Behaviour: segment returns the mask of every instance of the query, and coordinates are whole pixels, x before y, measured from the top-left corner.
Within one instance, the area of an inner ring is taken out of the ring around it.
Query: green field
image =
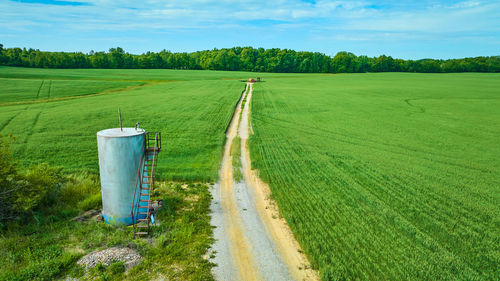
[[[95,172],[98,170],[96,132],[102,129],[119,126],[117,110],[121,109],[124,126],[133,127],[138,121],[141,127],[149,131],[162,131],[165,149],[160,158],[160,176],[167,179],[198,181],[215,181],[221,157],[226,128],[244,85],[237,79],[244,78],[249,74],[226,72],[190,71],[84,70],[49,70],[10,68],[2,67],[0,71],[0,134],[13,134],[16,139],[13,148],[15,155],[26,167],[41,162],[47,162],[52,165],[61,165],[69,172],[85,169]],[[46,97],[51,84],[51,96]]]
[[[43,102],[49,100],[60,99],[65,97],[89,95],[111,90],[119,90],[127,87],[134,86],[144,85],[144,83],[136,82],[110,81],[84,80],[80,81],[70,80],[50,80],[28,79],[5,79],[1,78],[0,83],[2,86],[2,93],[0,97],[0,104],[4,105],[29,101],[35,102]]]
[[[65,173],[98,172],[96,131],[118,126],[117,109],[121,109],[124,125],[131,128],[137,122],[148,131],[162,131],[164,149],[160,155],[159,178],[191,182],[216,181],[225,138],[225,131],[244,86],[239,80],[259,76],[265,76],[265,82],[254,84],[251,118],[254,133],[249,140],[253,167],[260,170],[260,176],[270,184],[274,199],[315,268],[319,270],[324,280],[497,280],[500,273],[500,76],[496,74],[425,74],[393,73],[332,75],[328,74],[263,74],[236,72],[170,70],[39,69],[0,67],[0,135],[14,134],[15,140],[12,144],[14,155],[25,168],[41,162],[63,167]],[[9,267],[1,279],[9,280],[13,276],[44,276],[49,279],[66,272],[82,253],[68,253],[67,244],[87,252],[103,246],[121,245],[130,238],[127,231],[115,232],[101,223],[84,226],[68,223],[69,218],[88,208],[70,200],[55,209],[44,210],[25,228],[15,224],[0,238],[5,268],[14,261],[18,266]],[[189,243],[196,253],[203,252],[210,237],[206,216],[209,200],[207,190],[194,187],[190,192],[172,184],[163,195],[176,209],[167,209],[164,218],[180,223],[157,234],[159,242],[151,249],[144,245],[152,266],[162,255],[187,258],[178,250]],[[187,193],[202,195],[201,207],[191,211],[182,199]],[[58,270],[46,273],[46,259],[58,260]],[[205,263],[199,273],[179,278],[196,279],[210,271]],[[95,178],[88,193],[99,195],[99,186]],[[203,232],[201,244],[196,241],[198,223]],[[162,247],[164,241],[175,241],[172,247]],[[81,194],[80,201],[93,199],[87,194]],[[54,238],[63,241],[58,245],[49,245]],[[133,276],[145,277],[138,270]],[[48,233],[34,233],[34,228]],[[29,258],[33,249],[33,264]]]
[[[315,268],[319,268],[324,279],[341,280],[498,280],[500,271],[500,76],[493,74],[422,74],[385,73],[381,74],[315,75],[299,78],[271,79],[255,86],[252,108],[253,135],[250,141],[253,165],[269,184],[281,210]]]

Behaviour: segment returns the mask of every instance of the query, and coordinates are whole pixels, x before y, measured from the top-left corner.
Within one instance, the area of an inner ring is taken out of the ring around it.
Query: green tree
[[[350,73],[355,72],[356,62],[356,57],[353,53],[342,51],[344,52],[338,52],[335,57],[334,57],[332,62],[333,64],[333,68],[334,72],[339,73]]]
[[[120,47],[116,47],[118,48],[110,48],[109,51],[108,55],[109,57],[109,64],[111,68],[124,68],[124,57],[125,51]]]
[[[7,58],[4,54],[3,44],[0,44],[0,64],[5,64],[7,62]]]
[[[127,53],[121,47],[111,48],[108,53],[91,51],[87,55],[80,52],[73,53],[61,52],[44,52],[30,48],[4,48],[0,43],[0,65],[32,67],[65,68],[158,68],[191,69],[229,70],[240,71],[321,73],[356,72],[365,72],[369,71],[380,72],[396,71],[401,72],[500,72],[500,56],[439,60],[432,59],[416,60],[409,60],[397,59],[384,55],[372,58],[365,56],[358,56],[345,51],[337,53],[333,58],[324,54],[315,52],[297,52],[293,50],[273,48],[269,49],[246,47],[238,47],[208,50],[190,53],[174,53],[164,50],[158,52],[148,52],[138,55]]]

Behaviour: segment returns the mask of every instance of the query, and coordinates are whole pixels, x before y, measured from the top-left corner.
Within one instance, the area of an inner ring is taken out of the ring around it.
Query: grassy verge
[[[163,206],[158,215],[159,225],[152,229],[153,242],[142,247],[142,253],[146,260],[129,274],[133,279],[170,280],[214,280],[210,270],[214,264],[208,261],[207,250],[213,242],[212,233],[212,228],[210,224],[209,208],[211,200],[211,195],[206,184],[161,183],[155,191],[156,198],[163,200]]]
[[[241,172],[242,167],[241,158],[241,140],[239,136],[237,136],[233,139],[232,148],[232,161],[233,173],[233,177],[236,182],[241,182],[243,178],[242,171]]]
[[[75,222],[70,219],[83,211],[101,207],[98,176],[88,175],[69,176],[66,182],[62,184],[58,197],[57,204],[39,209],[28,218],[7,223],[0,233],[0,280],[51,280],[70,276],[78,278],[97,280],[121,280],[125,279],[156,280],[163,278],[169,280],[212,280],[211,270],[212,265],[204,256],[212,241],[212,232],[209,216],[210,195],[207,184],[183,185],[179,183],[160,183],[155,193],[156,197],[163,200],[163,207],[157,215],[158,225],[152,228],[150,239],[133,239],[131,227],[114,227],[99,221]],[[75,262],[87,253],[113,246],[123,246],[137,249],[144,259],[140,265],[125,273],[119,263],[107,267],[99,266],[84,277],[84,269]]]

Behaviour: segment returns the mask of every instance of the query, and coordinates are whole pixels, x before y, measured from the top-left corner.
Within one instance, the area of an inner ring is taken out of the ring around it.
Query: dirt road
[[[212,213],[212,225],[217,226],[214,230],[215,243],[212,250],[216,254],[212,261],[218,265],[212,270],[217,280],[318,280],[316,273],[310,269],[309,264],[299,247],[284,219],[279,219],[277,205],[269,199],[270,191],[268,186],[259,179],[255,171],[251,170],[251,163],[248,147],[250,106],[253,89],[253,84],[247,84],[246,90],[241,97],[228,130],[222,163],[218,182],[212,191],[213,199],[211,207]],[[243,182],[234,182],[231,150],[234,138],[238,135],[241,139],[241,155]],[[246,102],[242,112],[241,104],[246,95]]]

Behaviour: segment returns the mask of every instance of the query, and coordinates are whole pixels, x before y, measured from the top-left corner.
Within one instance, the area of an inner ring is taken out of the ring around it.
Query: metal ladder
[[[161,149],[161,132],[147,132],[145,138],[145,143],[143,151],[144,155],[144,162],[142,166],[142,174],[140,169],[142,165],[139,165],[131,212],[133,223],[134,237],[141,235],[147,235],[149,232],[151,223],[154,218],[152,212],[152,205],[157,202],[151,200],[152,193],[154,189],[154,181],[157,168],[157,163],[158,155]],[[138,197],[136,199],[137,189],[137,185],[140,188]]]

